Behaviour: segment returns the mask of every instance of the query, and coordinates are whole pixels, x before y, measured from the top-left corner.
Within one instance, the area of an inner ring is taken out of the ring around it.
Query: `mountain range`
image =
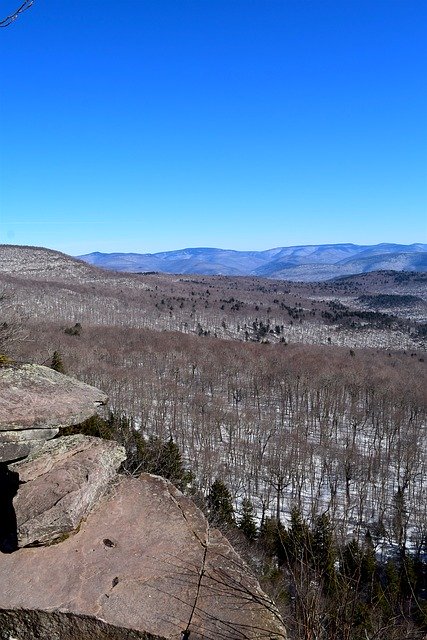
[[[332,279],[337,277],[380,270],[411,271],[427,271],[427,244],[417,243],[406,245],[386,243],[375,245],[348,244],[307,245],[275,248],[263,251],[241,251],[212,248],[193,248],[149,254],[129,253],[106,253],[94,252],[76,257],[92,265],[112,270],[128,272],[156,272],[178,274],[253,276],[295,281],[316,281]]]

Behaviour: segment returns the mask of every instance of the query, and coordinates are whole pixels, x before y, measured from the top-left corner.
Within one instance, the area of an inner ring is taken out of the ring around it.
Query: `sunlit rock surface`
[[[286,632],[274,606],[226,539],[216,530],[210,528],[205,518],[192,501],[185,497],[170,483],[160,477],[143,474],[140,478],[122,477],[81,524],[79,530],[58,544],[35,548],[24,548],[10,554],[0,554],[0,624],[4,638],[14,637],[20,640],[46,639],[77,640],[95,638],[117,640],[137,638],[161,638],[181,640],[182,632],[190,631],[189,640],[213,639],[286,639]]]
[[[47,442],[39,451],[24,461],[9,467],[18,474],[21,485],[13,501],[17,523],[17,544],[22,547],[34,543],[48,543],[78,527],[81,521],[90,511],[115,477],[120,465],[126,458],[125,449],[115,442],[79,435],[74,435]]]
[[[31,364],[0,367],[0,462],[6,462],[22,458],[38,448],[47,440],[55,436],[60,427],[77,424],[94,415],[99,407],[107,402],[107,395],[93,387],[43,366]]]

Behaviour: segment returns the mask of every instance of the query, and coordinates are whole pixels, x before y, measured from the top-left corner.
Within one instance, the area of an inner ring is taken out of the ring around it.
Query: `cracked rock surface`
[[[121,640],[136,638],[181,640],[183,631],[190,631],[189,640],[254,639],[277,640],[286,638],[286,632],[275,608],[229,543],[217,530],[211,529],[200,510],[167,481],[156,476],[142,474],[140,478],[122,477],[101,500],[76,532],[60,543],[45,547],[20,549],[12,554],[0,554],[0,621],[3,632],[20,640],[47,639],[75,640],[94,638]]]
[[[93,387],[41,365],[27,364],[0,368],[0,462],[6,462],[22,458],[38,448],[47,440],[55,436],[60,427],[77,424],[94,415],[99,407],[106,404],[108,398],[104,393]]]
[[[18,473],[21,485],[13,501],[17,524],[17,540],[20,547],[35,543],[50,543],[58,537],[70,532],[77,528],[82,520],[90,511],[115,477],[120,465],[126,458],[125,449],[115,442],[79,435],[74,435],[46,442],[40,450],[24,461],[10,466],[11,470]]]

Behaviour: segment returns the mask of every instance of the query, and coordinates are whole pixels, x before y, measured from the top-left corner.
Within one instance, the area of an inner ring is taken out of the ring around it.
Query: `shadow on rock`
[[[13,504],[13,499],[17,492],[19,487],[19,474],[9,469],[5,463],[0,463],[0,551],[3,553],[11,553],[18,549],[17,530],[17,523],[16,516]]]

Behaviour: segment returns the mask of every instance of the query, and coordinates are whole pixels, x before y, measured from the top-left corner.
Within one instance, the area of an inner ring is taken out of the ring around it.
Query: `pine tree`
[[[284,554],[287,560],[292,563],[297,562],[307,564],[312,560],[312,535],[309,528],[300,511],[296,506],[291,511],[291,523],[290,527],[282,538],[282,542],[284,549]]]
[[[255,540],[257,533],[257,529],[255,519],[255,510],[250,500],[245,497],[242,502],[241,514],[238,525],[239,528],[250,541]]]
[[[345,545],[341,559],[340,567],[343,574],[348,578],[352,579],[355,583],[359,583],[362,562],[363,552],[358,542],[354,539]]]
[[[365,540],[363,546],[363,553],[361,571],[361,580],[367,586],[369,597],[372,598],[376,577],[376,570],[377,564],[374,547],[371,534],[368,530],[365,536]]]
[[[394,613],[399,599],[400,589],[399,573],[395,563],[393,560],[389,560],[385,566],[385,591],[384,589],[385,597],[383,603],[385,615],[390,616]]]
[[[130,429],[132,436],[126,447],[129,449],[128,457],[131,461],[131,470],[134,471],[150,473],[161,476],[169,480],[182,491],[184,491],[193,478],[192,474],[184,468],[181,453],[178,446],[174,443],[172,438],[165,442],[160,438],[153,435],[146,439],[138,432]]]
[[[415,563],[413,558],[407,554],[406,554],[401,561],[399,574],[400,580],[400,594],[403,599],[407,601],[411,601],[415,593],[416,588],[417,578],[415,568]]]
[[[405,494],[403,489],[399,486],[393,500],[394,505],[393,532],[398,545],[401,555],[405,556],[406,532],[406,523],[407,515]]]
[[[60,435],[74,435],[79,433],[85,435],[97,437],[109,440],[115,439],[115,435],[113,430],[108,422],[99,416],[96,415],[91,417],[79,424],[61,428],[60,431]]]
[[[218,526],[230,527],[235,525],[235,520],[231,494],[225,483],[218,479],[216,479],[212,485],[208,499],[208,505],[210,520]]]
[[[192,479],[192,474],[184,469],[181,452],[171,436],[168,441],[161,444],[159,463],[159,471],[162,476],[168,479],[180,489],[184,490],[186,486]]]
[[[50,368],[51,368],[56,371],[63,374],[65,373],[65,369],[60,352],[56,350],[55,350],[53,354],[51,363]]]
[[[182,457],[178,446],[174,443],[172,438],[169,438],[169,440],[162,444],[162,449],[161,453],[162,461],[162,467],[164,471],[163,476],[173,481],[182,481],[183,471]]]
[[[279,564],[283,564],[285,559],[284,548],[284,541],[286,537],[286,533],[282,524],[275,518],[266,517],[260,529],[258,543],[261,548],[268,556],[278,558]]]
[[[316,520],[313,532],[312,554],[313,564],[315,568],[323,578],[325,590],[329,593],[336,587],[336,575],[335,564],[336,552],[330,520],[327,514],[321,514]]]

